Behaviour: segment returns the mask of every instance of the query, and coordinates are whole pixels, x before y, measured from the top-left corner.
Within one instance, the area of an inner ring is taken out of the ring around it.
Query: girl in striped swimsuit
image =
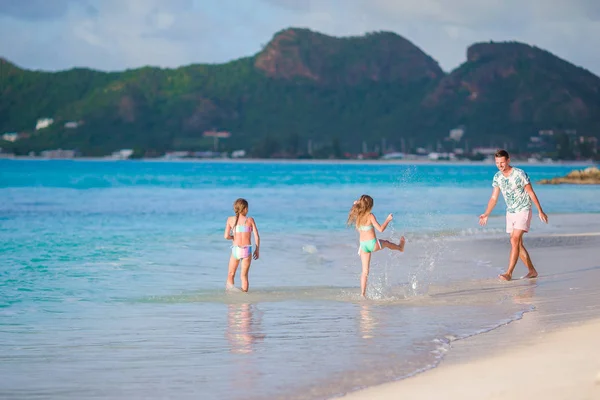
[[[241,290],[247,292],[249,287],[248,276],[250,266],[252,258],[256,261],[259,257],[260,236],[254,218],[247,216],[248,210],[248,203],[245,199],[239,198],[234,203],[233,208],[236,216],[228,217],[225,230],[224,238],[233,241],[232,250],[229,263],[229,268],[226,286],[226,290],[235,290],[234,284],[234,280],[237,269],[241,261],[242,267],[240,276],[242,281]],[[251,234],[254,234],[255,249],[252,254]]]

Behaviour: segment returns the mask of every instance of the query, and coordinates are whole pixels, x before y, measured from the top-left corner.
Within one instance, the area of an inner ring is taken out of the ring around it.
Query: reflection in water
[[[247,303],[240,304],[229,304],[227,316],[228,320],[226,336],[230,345],[230,352],[239,356],[234,360],[235,370],[232,376],[232,383],[243,388],[251,393],[258,390],[257,385],[260,380],[260,372],[256,367],[256,360],[252,357],[257,341],[261,340],[266,336],[260,332],[261,330],[261,313],[255,309],[254,305]]]
[[[228,304],[228,321],[227,338],[230,344],[230,352],[238,354],[244,354],[253,353],[255,342],[264,338],[264,334],[260,334],[260,315],[254,315],[261,313],[256,313],[251,304],[247,303],[241,304]]]
[[[360,331],[362,339],[369,339],[373,338],[373,334],[375,329],[377,325],[377,321],[373,316],[371,312],[370,305],[366,303],[361,304],[359,324],[360,324]]]
[[[528,304],[528,305],[533,303],[533,299],[535,295],[535,290],[537,286],[535,279],[529,279],[527,282],[514,298],[515,303],[520,304]]]

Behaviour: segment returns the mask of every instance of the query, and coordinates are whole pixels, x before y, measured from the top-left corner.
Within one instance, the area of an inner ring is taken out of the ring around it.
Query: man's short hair
[[[502,149],[498,149],[500,150],[497,150],[494,156],[496,157],[494,158],[500,158],[505,157],[503,158],[509,159],[510,158],[509,154],[506,150]]]

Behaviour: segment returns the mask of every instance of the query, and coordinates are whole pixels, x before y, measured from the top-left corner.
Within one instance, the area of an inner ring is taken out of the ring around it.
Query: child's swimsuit
[[[359,256],[361,251],[365,253],[370,253],[375,251],[377,249],[382,247],[378,239],[374,238],[373,239],[362,241],[360,241],[359,246],[359,252],[358,250]],[[356,228],[361,231],[368,231],[374,229],[374,227],[371,223],[371,225],[360,225]]]
[[[243,259],[251,256],[252,252],[252,248],[251,244],[246,246],[232,246],[232,253],[233,257],[237,260]]]
[[[235,244],[232,248],[232,253],[233,257],[237,260],[243,259],[251,256],[252,252],[252,245],[236,246]],[[236,232],[237,233],[248,233],[252,232],[252,225],[245,225],[248,220],[247,216],[243,225],[236,225],[234,232],[234,236]]]

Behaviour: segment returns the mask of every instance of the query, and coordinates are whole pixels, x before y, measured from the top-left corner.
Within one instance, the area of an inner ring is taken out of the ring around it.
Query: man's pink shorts
[[[531,209],[515,213],[506,213],[506,232],[511,234],[514,229],[522,230],[526,232],[529,231],[532,218],[532,210]]]

